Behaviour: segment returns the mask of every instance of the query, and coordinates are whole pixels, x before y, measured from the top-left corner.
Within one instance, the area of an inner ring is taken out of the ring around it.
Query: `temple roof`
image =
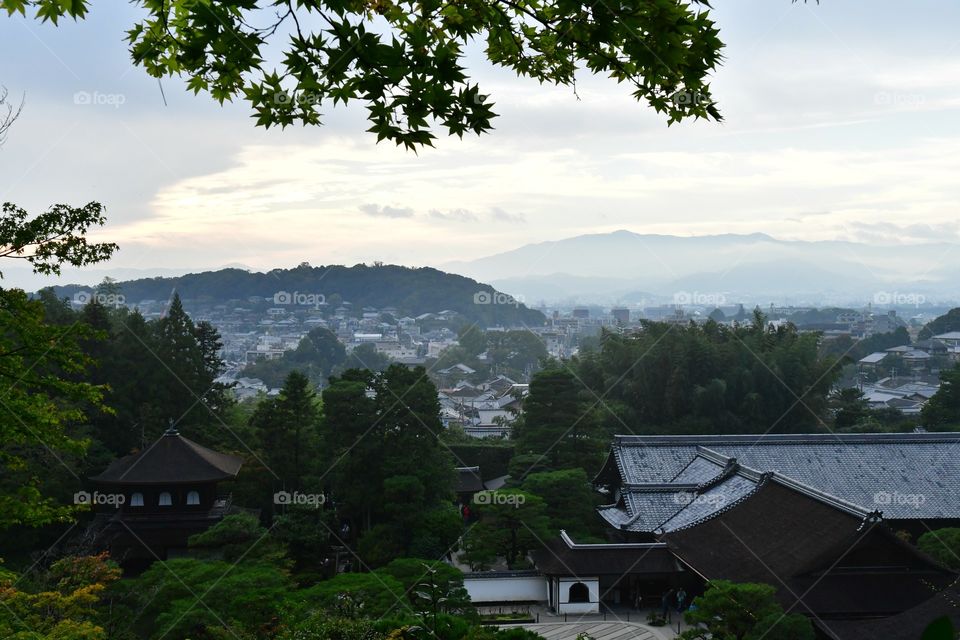
[[[574,576],[579,578],[594,577],[606,574],[622,575],[627,574],[663,574],[680,572],[684,570],[665,544],[661,543],[599,544],[577,544],[562,530],[560,537],[545,542],[543,548],[533,551],[531,556],[538,570],[546,575]]]
[[[752,495],[696,526],[667,532],[660,537],[681,560],[704,578],[773,584],[778,590],[778,597],[786,608],[824,618],[837,618],[892,615],[921,603],[956,580],[956,574],[939,566],[930,558],[892,534],[878,518],[867,518],[843,503],[835,503],[802,487],[779,481],[769,475]]]
[[[654,531],[649,526],[655,519],[662,523],[663,499],[636,495],[644,487],[668,485],[707,485],[723,478],[724,467],[731,462],[759,473],[773,473],[868,511],[881,510],[886,520],[960,518],[960,458],[954,449],[960,444],[960,433],[912,433],[908,434],[862,434],[654,436],[617,436],[606,464],[594,482],[619,487],[626,498],[626,514],[603,514],[610,523],[633,519],[642,507],[635,502],[649,502],[650,522],[638,522],[637,531]]]
[[[110,484],[131,484],[150,485],[218,482],[235,478],[242,464],[242,458],[217,452],[196,443],[182,436],[172,428],[146,449],[119,459],[110,464],[101,474],[91,477],[91,481]]]

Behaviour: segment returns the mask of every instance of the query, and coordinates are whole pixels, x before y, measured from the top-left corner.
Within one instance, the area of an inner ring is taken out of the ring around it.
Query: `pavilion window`
[[[172,495],[168,492],[161,492],[159,496],[159,506],[172,506]]]
[[[135,507],[140,507],[144,506],[144,498],[142,493],[138,492],[134,492],[131,496],[130,506]]]
[[[569,602],[574,603],[586,603],[590,601],[589,589],[583,582],[578,582],[571,585],[569,589]]]
[[[187,505],[200,505],[200,496],[198,491],[193,490],[187,493],[186,502]]]

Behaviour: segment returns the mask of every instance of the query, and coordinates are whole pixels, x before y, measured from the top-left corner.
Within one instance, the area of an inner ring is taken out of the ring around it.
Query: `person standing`
[[[687,595],[683,587],[680,587],[676,593],[676,607],[678,613],[682,613],[686,607],[686,603]]]
[[[673,589],[668,589],[663,595],[661,601],[661,616],[666,622],[670,622],[671,616],[671,606],[674,595]]]

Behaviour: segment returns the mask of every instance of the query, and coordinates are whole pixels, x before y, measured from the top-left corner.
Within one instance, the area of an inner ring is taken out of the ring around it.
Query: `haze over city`
[[[140,14],[135,5],[94,6],[86,20],[54,26],[15,16],[4,26],[4,49],[22,63],[7,65],[3,81],[13,96],[25,95],[25,108],[0,157],[3,198],[36,209],[55,201],[101,201],[108,207],[109,223],[99,234],[121,244],[121,250],[98,273],[121,269],[189,271],[235,265],[261,270],[308,261],[315,264],[371,262],[438,266],[454,260],[479,258],[536,242],[617,230],[680,235],[765,232],[778,239],[833,240],[889,244],[957,241],[958,108],[960,88],[944,79],[956,76],[956,6],[945,3],[872,3],[868,17],[854,5],[777,2],[724,3],[712,11],[725,36],[724,62],[711,81],[724,122],[681,122],[671,126],[615,83],[582,72],[575,90],[527,82],[485,62],[477,47],[468,48],[469,72],[496,104],[495,130],[485,137],[445,138],[415,154],[365,135],[360,103],[326,109],[323,128],[254,129],[247,105],[214,102],[186,91],[183,78],[157,81],[133,67],[122,40],[125,28]],[[7,282],[39,284],[25,273],[10,268]],[[50,176],[57,176],[56,194],[51,193]]]

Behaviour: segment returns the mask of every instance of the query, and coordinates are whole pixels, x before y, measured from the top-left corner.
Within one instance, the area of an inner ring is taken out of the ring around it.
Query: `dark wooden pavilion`
[[[108,549],[113,557],[128,567],[140,566],[185,552],[189,536],[205,530],[223,518],[231,509],[231,495],[218,492],[218,483],[235,479],[243,461],[238,457],[217,452],[181,436],[176,429],[171,428],[153,444],[141,451],[115,461],[99,475],[90,478],[100,493],[122,495],[122,505],[108,509],[100,507],[93,526],[97,546]]]

